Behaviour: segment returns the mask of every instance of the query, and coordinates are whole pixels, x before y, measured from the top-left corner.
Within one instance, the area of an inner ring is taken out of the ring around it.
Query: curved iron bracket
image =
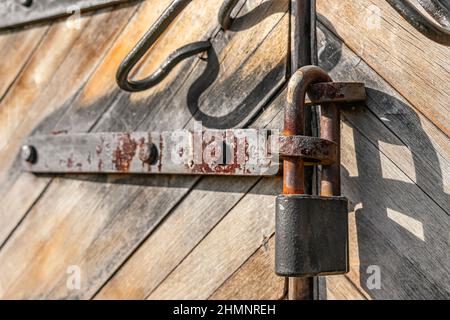
[[[219,12],[218,19],[219,22],[221,26],[224,30],[228,30],[231,26],[234,20],[231,16],[232,11],[233,11],[237,4],[239,0],[225,0],[222,5]]]
[[[428,0],[418,0],[419,3],[428,14],[435,19],[435,22],[420,12],[418,8],[412,4],[411,0],[387,0],[404,18],[406,20],[420,32],[430,39],[438,43],[448,46],[450,45],[450,4],[448,1]]]
[[[208,50],[211,46],[210,41],[202,41],[193,43],[185,46],[177,50],[169,56],[165,62],[151,75],[141,80],[129,80],[130,73],[147,52],[155,43],[167,28],[192,0],[175,0],[164,12],[156,22],[145,34],[138,43],[126,57],[120,65],[116,75],[117,82],[120,88],[129,92],[137,92],[146,90],[160,83],[177,64],[183,60],[200,53]]]

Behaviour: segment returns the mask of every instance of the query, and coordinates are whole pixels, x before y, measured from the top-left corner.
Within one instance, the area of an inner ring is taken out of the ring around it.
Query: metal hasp
[[[26,25],[32,23],[39,22],[71,15],[79,10],[79,12],[83,12],[120,4],[131,2],[136,2],[141,0],[0,0],[0,31]]]
[[[320,197],[305,194],[305,163],[303,158],[297,157],[285,157],[283,164],[283,195],[277,199],[276,248],[276,272],[281,275],[292,277],[305,277],[306,282],[298,281],[289,281],[289,287],[297,283],[297,288],[289,288],[289,299],[313,299],[311,277],[316,275],[346,272],[347,268],[348,237],[347,226],[346,205],[341,197],[340,178],[340,111],[336,103],[321,103],[320,130],[320,138],[336,143],[337,147],[336,162],[322,165],[320,189]],[[332,80],[325,71],[318,67],[312,66],[307,66],[299,69],[292,77],[288,85],[288,89],[283,136],[304,135],[306,93],[316,83],[331,82]],[[327,211],[316,214],[323,209]]]
[[[406,20],[419,31],[432,40],[443,45],[450,46],[450,0],[416,0],[422,8],[416,7],[411,0],[387,0],[389,4],[401,14],[405,20]]]

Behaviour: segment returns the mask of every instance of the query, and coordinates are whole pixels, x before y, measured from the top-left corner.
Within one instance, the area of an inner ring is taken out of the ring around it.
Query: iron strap
[[[50,173],[118,173],[173,174],[203,174],[212,175],[216,174],[254,176],[269,176],[279,174],[279,157],[301,158],[308,164],[321,164],[328,165],[336,161],[336,143],[324,139],[299,135],[279,136],[276,130],[237,129],[221,130],[205,130],[201,129],[193,132],[182,130],[170,132],[98,133],[75,134],[61,133],[28,137],[22,149],[24,169],[31,172]],[[310,85],[309,96],[304,105],[327,103],[343,103],[363,101],[367,98],[363,83],[336,83],[328,82]]]
[[[169,132],[153,132],[70,134],[41,135],[28,138],[22,150],[24,170],[40,173],[114,173],[224,175],[255,176],[272,176],[278,174],[280,166],[279,157],[301,157],[311,164],[329,164],[336,160],[337,148],[336,143],[319,138],[302,136],[279,136],[274,130],[238,129],[229,130],[210,130],[195,132],[184,130]]]
[[[111,6],[128,2],[139,1],[137,0],[0,0],[0,30],[22,26],[30,23],[44,21],[50,19],[73,15],[72,14],[77,10],[81,12],[98,9],[104,7]]]

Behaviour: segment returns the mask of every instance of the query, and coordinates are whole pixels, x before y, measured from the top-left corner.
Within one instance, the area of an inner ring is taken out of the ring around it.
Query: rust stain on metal
[[[157,147],[153,144],[151,135],[149,135],[148,138],[148,144],[153,146],[154,149],[155,147],[155,152],[157,152],[156,148]],[[149,173],[152,172],[152,164],[154,164],[149,162],[147,168]],[[156,159],[156,156],[155,154],[151,160],[153,163]]]
[[[73,166],[73,162],[72,155],[71,157],[67,159],[67,166],[68,168],[72,168]]]
[[[104,139],[103,137],[100,137],[100,141],[101,141],[99,145],[97,145],[96,150],[97,157],[98,156],[100,156],[103,151]]]
[[[55,131],[57,130],[51,132],[53,133],[51,134],[56,135],[67,134],[68,132],[68,130],[59,130]]]
[[[320,100],[324,98],[324,97],[330,99],[341,98],[345,97],[345,93],[341,91],[345,86],[344,84],[338,83],[327,83],[327,85],[312,85],[308,91],[308,93],[312,99],[316,100]]]
[[[144,164],[148,162],[149,158],[148,154],[149,154],[148,146],[145,141],[145,137],[144,139],[143,137],[139,139],[138,149],[139,149],[138,155],[139,153],[139,159],[141,160],[143,167],[144,165]]]
[[[135,155],[136,155],[137,143],[134,139],[131,139],[131,135],[128,133],[124,133],[119,136],[118,141],[118,145],[116,149],[113,154],[113,159],[112,161],[119,172],[128,172],[132,161]]]
[[[251,170],[244,167],[249,158],[248,149],[248,142],[246,138],[244,142],[245,144],[244,150],[244,154],[239,157],[238,141],[236,137],[233,137],[233,142],[230,147],[233,151],[233,160],[231,164],[223,163],[215,163],[215,161],[208,162],[202,157],[202,163],[196,164],[192,162],[185,166],[192,174],[219,174],[230,175],[242,173],[246,172],[247,174],[251,174]],[[213,136],[209,141],[203,141],[203,145],[202,150],[207,150],[207,147],[214,143],[226,142],[223,140],[216,142],[216,137]],[[216,157],[216,152],[218,148],[212,148],[210,156],[214,158]],[[225,161],[226,158],[224,152],[226,152],[223,147],[219,147],[222,152],[222,156]],[[244,162],[241,165],[240,161]]]
[[[282,157],[302,157],[307,162],[319,163],[323,165],[327,165],[336,161],[337,147],[336,143],[325,139],[303,136],[279,136],[279,152]]]
[[[317,83],[330,82],[332,81],[328,74],[318,67],[310,66],[306,66],[296,71],[289,82],[288,87],[287,103],[285,108],[283,136],[304,135],[305,102],[306,94],[310,86]],[[305,194],[304,181],[304,158],[286,157],[283,162],[283,168],[284,172],[283,181],[283,194]]]

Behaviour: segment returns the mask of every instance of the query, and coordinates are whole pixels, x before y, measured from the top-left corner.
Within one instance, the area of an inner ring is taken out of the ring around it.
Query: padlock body
[[[348,273],[348,200],[344,197],[324,197],[304,195],[280,195],[276,201],[276,230],[275,239],[276,273],[281,276],[292,277],[318,276]]]

